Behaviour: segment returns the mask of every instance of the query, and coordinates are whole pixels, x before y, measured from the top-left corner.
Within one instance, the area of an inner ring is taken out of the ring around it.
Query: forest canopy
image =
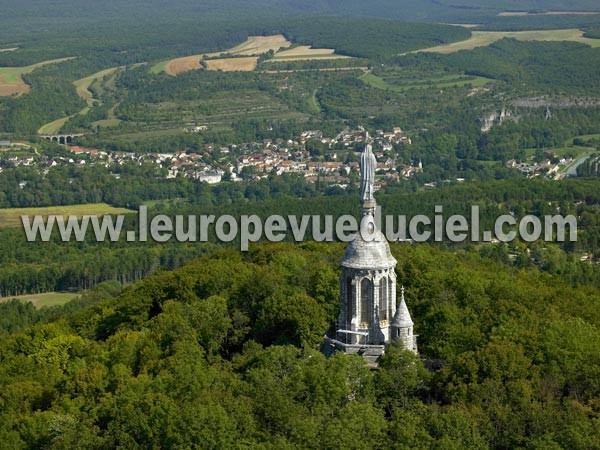
[[[3,335],[0,344],[1,448],[222,448],[242,442],[249,447],[278,448],[366,448],[473,449],[544,448],[597,449],[600,361],[596,347],[600,339],[600,290],[589,288],[574,288],[536,270],[517,271],[470,252],[452,253],[427,246],[394,246],[399,284],[406,287],[421,351],[419,358],[390,346],[377,371],[369,371],[361,358],[338,354],[326,360],[318,350],[323,334],[337,316],[339,261],[344,246],[316,244],[267,244],[254,246],[246,256],[231,250],[218,250],[176,271],[159,273],[123,290],[101,285],[63,309],[19,311],[29,319],[20,321],[15,302],[1,305]],[[436,370],[425,369],[435,361]]]

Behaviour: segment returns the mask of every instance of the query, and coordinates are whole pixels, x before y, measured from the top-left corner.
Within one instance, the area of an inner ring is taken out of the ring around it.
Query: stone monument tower
[[[404,298],[404,290],[402,286],[400,302],[396,297],[396,278],[395,269],[397,262],[391,254],[389,245],[382,232],[376,228],[374,218],[377,205],[373,195],[374,189],[375,171],[377,164],[367,133],[367,144],[360,158],[361,184],[360,195],[362,215],[371,226],[366,240],[360,230],[349,244],[341,261],[342,271],[340,282],[340,310],[335,329],[331,329],[326,337],[324,352],[329,353],[336,351],[362,354],[373,363],[384,353],[385,345],[394,340],[400,340],[406,349],[417,353],[416,337],[413,333],[413,323]]]

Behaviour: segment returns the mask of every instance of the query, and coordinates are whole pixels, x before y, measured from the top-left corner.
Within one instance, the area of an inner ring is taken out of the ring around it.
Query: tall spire
[[[393,319],[393,325],[401,328],[405,328],[412,327],[414,324],[410,315],[405,299],[405,289],[403,285],[401,288],[401,296],[400,301],[397,306],[396,312]]]

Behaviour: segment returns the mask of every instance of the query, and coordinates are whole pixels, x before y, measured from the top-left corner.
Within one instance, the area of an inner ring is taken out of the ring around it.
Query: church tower
[[[404,298],[404,287],[399,303],[396,297],[397,283],[395,269],[397,262],[390,252],[389,244],[382,233],[375,225],[375,211],[377,207],[373,191],[377,163],[367,136],[367,144],[360,158],[361,178],[361,211],[364,223],[368,223],[371,228],[360,230],[349,244],[341,261],[342,271],[340,282],[340,310],[335,329],[331,331],[325,342],[331,345],[331,351],[341,351],[362,354],[373,362],[384,353],[385,345],[394,340],[400,340],[406,349],[417,353],[416,337],[413,333],[413,323]]]

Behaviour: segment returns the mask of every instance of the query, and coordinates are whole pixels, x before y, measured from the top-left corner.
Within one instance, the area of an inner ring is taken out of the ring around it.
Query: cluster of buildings
[[[570,165],[574,160],[570,158],[560,157],[554,152],[550,150],[544,151],[544,157],[538,161],[536,161],[532,158],[525,162],[518,162],[513,159],[506,162],[504,167],[516,169],[529,178],[544,176],[554,179],[560,179],[567,175],[566,173],[560,169]]]
[[[108,168],[128,163],[155,164],[160,175],[169,178],[183,177],[198,180],[212,184],[224,181],[258,180],[273,174],[297,173],[302,175],[310,182],[322,181],[344,186],[350,182],[352,173],[357,174],[359,168],[358,159],[367,135],[363,127],[353,130],[345,130],[333,138],[325,137],[320,130],[309,130],[292,139],[266,139],[262,142],[257,142],[219,146],[208,144],[195,151],[182,150],[166,153],[145,153],[109,152],[72,145],[67,146],[72,154],[49,157],[35,153],[31,147],[27,155],[5,156],[14,165],[31,165],[50,167],[63,164],[90,165],[103,165]],[[389,131],[379,130],[368,140],[376,149],[377,165],[376,170],[379,182],[392,182],[411,177],[423,170],[422,163],[404,164],[399,156],[403,145],[411,145],[411,141],[398,126]],[[316,146],[324,150],[317,155],[313,150]]]
[[[266,139],[258,151],[244,152],[235,160],[235,167],[227,166],[229,171],[238,175],[248,171],[258,178],[273,173],[280,175],[286,173],[302,173],[307,180],[313,182],[319,180],[326,182],[345,184],[350,181],[349,175],[359,170],[358,153],[364,147],[366,132],[363,127],[353,130],[347,130],[332,138],[324,137],[322,132],[318,130],[303,131],[297,140],[276,140]],[[423,170],[421,161],[415,165],[398,163],[394,144],[412,145],[410,138],[406,137],[400,128],[396,127],[392,132],[377,131],[370,143],[381,149],[375,153],[378,161],[377,173],[383,180],[392,181],[410,177]],[[312,156],[306,145],[311,140],[319,143],[328,150],[326,158],[317,158]]]

